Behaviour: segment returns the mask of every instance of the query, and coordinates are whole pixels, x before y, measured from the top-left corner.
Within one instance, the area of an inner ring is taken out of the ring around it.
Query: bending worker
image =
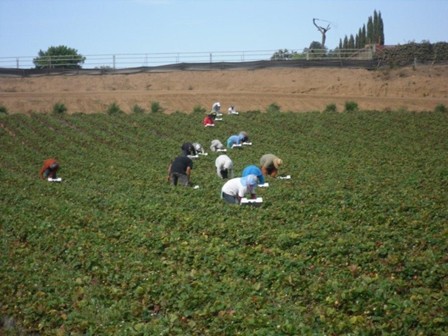
[[[281,159],[276,156],[272,154],[267,154],[262,156],[260,160],[261,170],[264,176],[270,175],[268,176],[274,177],[277,175],[279,168],[283,163]]]
[[[224,149],[224,147],[222,143],[217,139],[214,139],[211,143],[210,149],[215,152],[219,149]]]
[[[220,178],[225,179],[234,177],[233,167],[233,163],[229,156],[225,155],[221,155],[219,156],[218,156],[215,162],[215,165],[217,170],[217,174]]]
[[[193,168],[193,161],[189,157],[185,156],[179,156],[173,160],[169,167],[167,181],[172,181],[173,186],[177,186],[179,180],[182,186],[190,186],[190,175]]]
[[[250,193],[252,199],[256,199],[255,189],[258,184],[256,175],[247,175],[249,176],[238,178],[234,178],[226,182],[223,186],[221,192],[221,196],[227,203],[232,204],[239,204],[246,193]]]
[[[250,175],[254,175],[258,178],[259,184],[263,184],[265,183],[265,179],[263,174],[261,170],[257,167],[255,165],[252,165],[248,166],[243,170],[242,175],[244,177]]]
[[[193,155],[193,156],[197,154],[195,149],[192,143],[188,142],[186,142],[182,144],[181,149],[182,150],[181,155],[184,156]]]
[[[40,171],[40,179],[43,179],[45,174],[45,178],[51,178],[56,179],[57,177],[57,172],[59,168],[59,166],[58,162],[54,159],[49,159],[45,160],[42,167]]]
[[[249,140],[248,134],[245,132],[241,132],[237,135],[233,135],[228,138],[227,143],[227,147],[230,148],[235,144],[238,145]]]

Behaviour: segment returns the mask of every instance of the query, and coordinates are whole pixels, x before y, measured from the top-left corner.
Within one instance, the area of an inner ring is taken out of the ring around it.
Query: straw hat
[[[276,169],[280,169],[279,168],[283,163],[283,162],[280,158],[276,157],[273,161],[274,166]]]

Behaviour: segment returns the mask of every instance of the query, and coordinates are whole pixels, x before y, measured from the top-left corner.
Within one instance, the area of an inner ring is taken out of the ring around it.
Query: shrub
[[[434,110],[434,112],[440,112],[444,113],[448,112],[448,108],[443,104],[440,104],[436,106]]]
[[[121,109],[118,104],[114,102],[114,103],[109,104],[107,108],[107,112],[109,115],[120,114],[124,113]]]
[[[67,107],[62,103],[58,102],[54,104],[53,109],[53,113],[57,114],[61,114],[67,111]]]
[[[153,103],[152,101],[151,108],[151,112],[154,113],[160,113],[164,112],[164,110],[161,106],[159,102],[155,101]]]
[[[336,104],[332,103],[330,104],[328,104],[325,108],[324,112],[337,112],[337,108]]]
[[[206,108],[201,106],[195,106],[193,109],[193,113],[198,114],[202,114],[206,113]]]
[[[346,101],[345,104],[345,111],[348,112],[354,112],[358,110],[358,104],[356,102],[352,101]]]
[[[275,114],[280,112],[281,107],[277,104],[275,103],[271,103],[266,110],[267,113]]]
[[[7,114],[8,114],[8,110],[6,106],[2,105],[0,105],[0,113]]]
[[[132,108],[132,110],[131,108],[132,113],[137,114],[144,114],[145,112],[145,110],[141,107],[139,105],[135,104]]]

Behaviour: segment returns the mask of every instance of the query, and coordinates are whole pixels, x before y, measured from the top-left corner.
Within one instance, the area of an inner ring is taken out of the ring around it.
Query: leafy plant
[[[335,103],[330,103],[332,104],[328,104],[324,110],[324,112],[337,112],[337,107]]]
[[[6,106],[2,105],[0,105],[0,113],[4,114],[8,114],[8,110]]]
[[[160,113],[164,112],[164,110],[161,106],[159,102],[155,101],[153,103],[152,101],[151,108],[151,112],[154,113]]]
[[[352,101],[346,101],[345,104],[345,112],[354,112],[358,111],[358,104],[356,102]]]
[[[269,114],[278,114],[280,112],[281,108],[278,104],[274,103],[272,103],[267,107],[266,112]]]
[[[124,113],[121,109],[119,105],[118,104],[114,102],[114,103],[109,104],[107,108],[107,114],[111,115],[122,114]]]
[[[440,104],[436,106],[434,110],[434,112],[439,112],[444,113],[448,112],[448,109],[444,104]]]
[[[136,103],[132,108],[132,113],[137,114],[143,114],[145,113],[145,109],[144,109],[138,105]]]
[[[67,110],[67,108],[64,103],[63,103],[58,102],[54,104],[53,109],[53,113],[58,114],[65,113]]]
[[[193,114],[205,114],[207,111],[205,107],[201,106],[194,106],[193,110]]]

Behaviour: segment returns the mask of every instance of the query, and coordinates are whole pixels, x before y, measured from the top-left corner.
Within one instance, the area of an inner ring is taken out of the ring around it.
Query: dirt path
[[[68,113],[81,112],[88,113],[105,112],[109,104],[115,102],[126,112],[130,112],[132,107],[136,104],[150,112],[152,102],[157,101],[169,113],[176,111],[191,112],[195,106],[202,106],[208,109],[218,100],[225,111],[232,103],[239,111],[258,110],[264,111],[272,102],[278,104],[282,111],[322,111],[329,104],[334,103],[341,112],[346,101],[355,101],[360,109],[379,110],[389,110],[406,109],[410,111],[432,111],[439,103],[448,106],[448,66],[428,66],[427,67],[371,71],[356,69],[271,69],[249,71],[180,72],[147,74],[91,76],[65,76],[26,78],[0,78],[0,105],[6,106],[9,113],[50,112],[55,103],[62,102],[68,109]]]

